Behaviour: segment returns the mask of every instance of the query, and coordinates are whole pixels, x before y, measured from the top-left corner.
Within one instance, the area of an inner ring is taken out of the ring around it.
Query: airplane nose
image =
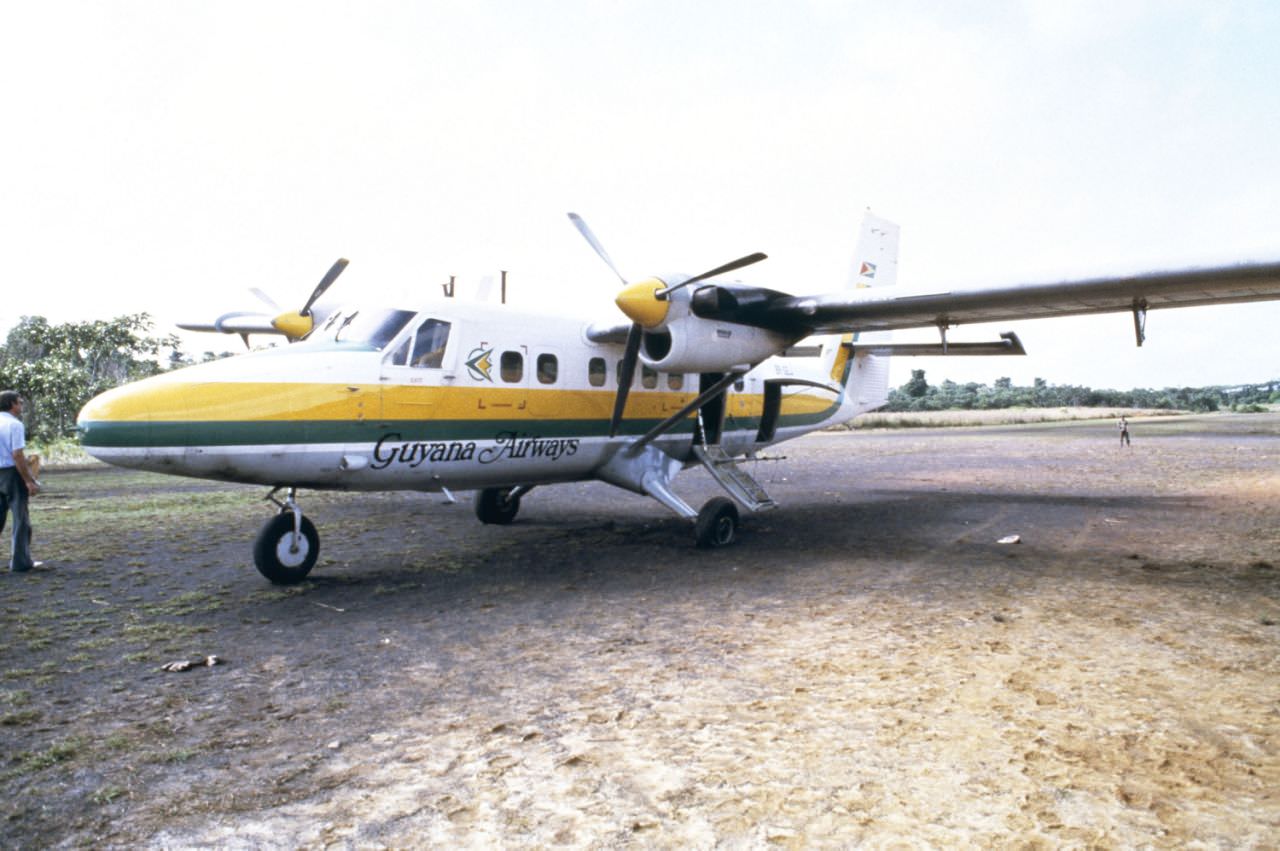
[[[174,430],[181,429],[189,418],[186,397],[187,383],[174,380],[172,372],[115,388],[93,398],[83,407],[76,420],[82,446],[92,457],[116,463],[125,456],[146,454],[147,447],[157,445],[180,445],[182,436]]]

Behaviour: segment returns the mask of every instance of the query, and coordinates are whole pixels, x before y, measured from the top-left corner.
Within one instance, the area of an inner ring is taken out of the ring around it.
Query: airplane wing
[[[807,297],[772,293],[749,307],[745,304],[733,312],[735,320],[765,328],[816,333],[836,333],[930,327],[951,327],[961,324],[1057,317],[1112,312],[1142,312],[1153,309],[1272,300],[1280,299],[1280,262],[1152,273],[1119,277],[921,293],[897,292],[887,288]],[[695,301],[695,312],[707,318],[717,318],[699,310]]]
[[[316,303],[345,269],[350,262],[344,258],[339,258],[332,266],[315,288],[300,310],[282,312],[272,299],[255,286],[249,290],[276,310],[270,314],[259,311],[235,311],[223,314],[212,322],[208,321],[177,323],[179,328],[192,331],[240,334],[248,345],[248,334],[272,334],[284,336],[293,341],[301,338],[323,322],[333,310],[317,307]]]
[[[205,332],[212,332],[242,334],[282,334],[282,332],[271,323],[274,316],[259,312],[238,311],[223,314],[212,322],[178,322],[177,326],[185,330]]]
[[[209,332],[244,335],[251,334],[266,334],[284,336],[293,339],[298,335],[291,333],[291,329],[276,323],[280,316],[256,311],[234,311],[223,314],[212,321],[188,321],[176,323],[178,327],[188,331]],[[315,328],[321,326],[336,308],[328,306],[316,306],[311,309],[310,316]]]

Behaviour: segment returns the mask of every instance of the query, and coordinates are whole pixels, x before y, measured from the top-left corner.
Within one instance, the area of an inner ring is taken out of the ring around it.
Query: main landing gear
[[[264,524],[253,547],[255,565],[261,574],[273,583],[285,585],[301,582],[315,565],[319,552],[319,537],[313,523],[303,515],[296,501],[296,488],[288,488],[286,499],[282,502],[276,498],[277,488],[266,498],[280,507],[280,512]]]
[[[475,500],[475,512],[478,519],[484,524],[505,525],[510,524],[518,513],[521,497],[532,489],[533,485],[521,485],[510,488],[490,488],[479,490]]]
[[[715,497],[708,501],[698,513],[695,523],[695,537],[698,548],[720,548],[732,544],[736,538],[740,522],[739,511],[733,501],[724,497]]]
[[[740,524],[739,510],[732,500],[722,497],[710,499],[695,516],[691,509],[687,509],[687,515],[695,520],[695,538],[698,548],[718,548],[730,545],[736,540]],[[478,491],[474,503],[476,516],[483,524],[506,525],[512,522],[518,513],[521,497],[530,490],[533,486],[518,486],[513,488],[489,488]]]

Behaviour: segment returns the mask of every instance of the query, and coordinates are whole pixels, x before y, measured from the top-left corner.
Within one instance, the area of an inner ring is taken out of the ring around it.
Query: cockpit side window
[[[392,364],[399,366],[403,366],[407,365],[409,354],[413,340],[413,337],[406,337],[394,351],[389,359]]]
[[[445,349],[448,341],[451,325],[447,322],[435,319],[427,319],[418,329],[414,337],[412,358],[410,365],[416,368],[438,368],[442,366]]]

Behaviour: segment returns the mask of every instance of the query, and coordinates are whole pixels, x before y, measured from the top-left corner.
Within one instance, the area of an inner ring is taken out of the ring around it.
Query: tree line
[[[1190,387],[1154,389],[1140,388],[1125,390],[1096,389],[1077,385],[1054,385],[1036,377],[1031,386],[1015,386],[1008,377],[997,378],[993,386],[974,382],[962,384],[947,380],[935,385],[928,384],[924,370],[912,370],[911,379],[898,388],[890,390],[888,404],[883,410],[894,412],[918,411],[996,409],[1016,407],[1098,407],[1185,410],[1204,412],[1223,410],[1256,410],[1267,404],[1280,403],[1280,379],[1262,383],[1233,386]]]
[[[177,335],[156,335],[150,314],[136,313],[105,320],[53,324],[41,316],[24,317],[9,332],[0,353],[0,389],[17,389],[28,401],[25,416],[29,440],[42,444],[72,437],[78,411],[92,397],[115,386],[196,362],[181,351]],[[913,370],[909,381],[890,392],[886,410],[895,412],[1022,407],[1121,407],[1205,411],[1250,409],[1263,404],[1280,403],[1280,381],[1231,387],[1101,390],[1075,385],[1052,385],[1037,377],[1032,386],[1014,386],[1009,378],[998,378],[993,385],[947,381],[931,386],[922,370]],[[203,352],[202,361],[217,359],[230,353]]]

